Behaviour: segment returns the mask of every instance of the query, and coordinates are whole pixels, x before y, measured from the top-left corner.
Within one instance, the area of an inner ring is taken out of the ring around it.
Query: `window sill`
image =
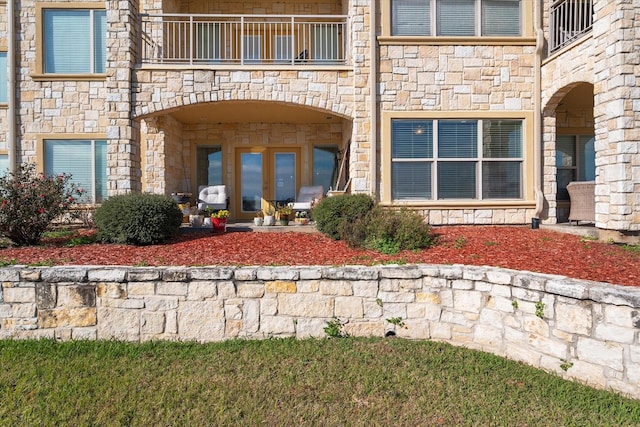
[[[514,46],[518,45],[529,46],[535,46],[537,40],[533,37],[454,37],[432,36],[379,36],[378,41],[380,45],[481,45]]]
[[[107,75],[105,74],[31,74],[32,81],[106,81]]]
[[[499,209],[522,208],[535,208],[535,200],[521,200],[435,200],[397,200],[390,202],[380,202],[383,206],[406,207],[430,209]]]

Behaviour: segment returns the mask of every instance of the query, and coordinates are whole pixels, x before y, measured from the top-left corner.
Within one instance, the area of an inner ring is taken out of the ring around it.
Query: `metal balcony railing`
[[[549,52],[553,53],[570,44],[592,29],[593,19],[593,0],[560,0],[555,2],[551,5],[549,17],[550,26],[549,29]]]
[[[207,15],[185,14],[141,14],[140,19],[141,29],[141,62],[147,64],[218,65],[272,65],[345,64],[347,45],[347,17],[332,15]]]

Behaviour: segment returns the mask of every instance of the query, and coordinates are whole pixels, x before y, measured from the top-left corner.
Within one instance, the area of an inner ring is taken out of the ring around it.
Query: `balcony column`
[[[106,111],[108,122],[107,129],[108,151],[107,158],[108,180],[108,192],[109,196],[141,190],[141,176],[139,134],[138,125],[131,120],[132,97],[131,84],[132,69],[135,63],[134,53],[136,49],[137,25],[135,18],[138,12],[136,0],[123,1],[109,0],[107,4],[107,34],[106,71],[107,75],[106,84],[108,92],[106,101],[107,105]]]
[[[637,85],[637,76],[640,72],[640,61],[637,35],[640,27],[640,11],[637,7],[637,2],[630,2],[626,0],[594,0],[594,17],[593,34],[595,55],[594,60],[594,108],[596,139],[596,225],[600,228],[618,231],[640,231],[640,116],[638,112],[640,100],[640,89]]]

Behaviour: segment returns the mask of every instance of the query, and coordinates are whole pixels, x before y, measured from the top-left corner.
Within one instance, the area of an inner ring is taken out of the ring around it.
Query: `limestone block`
[[[546,281],[541,277],[528,274],[523,275],[518,273],[513,280],[513,285],[518,288],[529,289],[535,291],[543,291]]]
[[[448,324],[439,322],[435,322],[430,324],[430,330],[431,338],[438,340],[450,340],[452,336],[452,326]]]
[[[165,318],[165,314],[156,312],[143,312],[141,315],[141,330],[142,334],[147,335],[156,335],[164,333]]]
[[[23,303],[19,304],[13,304],[12,309],[11,316],[7,316],[5,317],[24,318],[31,318],[36,317],[37,313],[37,307],[35,303]]]
[[[265,287],[262,283],[240,282],[238,285],[238,297],[245,298],[260,298],[264,295],[265,291]]]
[[[511,284],[512,280],[512,276],[510,272],[505,271],[501,271],[493,269],[488,269],[486,272],[486,277],[489,282],[501,285],[507,285]]]
[[[344,327],[344,331],[351,336],[368,337],[380,337],[384,336],[385,330],[383,325],[379,322],[348,322]]]
[[[567,371],[566,375],[570,378],[585,382],[591,386],[600,387],[604,387],[607,381],[605,376],[603,367],[600,365],[577,359],[568,360],[574,365]]]
[[[541,319],[535,316],[526,316],[524,322],[524,330],[531,333],[531,334],[546,337],[550,337],[550,329],[548,323]]]
[[[244,320],[243,327],[244,332],[248,333],[249,335],[258,331],[260,324],[260,302],[256,300],[245,300],[242,309],[242,319]]]
[[[346,296],[353,295],[353,290],[350,281],[323,280],[319,281],[319,292],[323,295],[331,295]]]
[[[275,281],[271,281],[265,282],[265,293],[296,293],[297,291],[296,282],[286,281],[277,280]]]
[[[327,267],[322,269],[322,277],[326,279],[335,280],[361,280],[370,281],[377,280],[379,275],[378,270],[370,268],[354,266],[344,266],[342,267]]]
[[[38,282],[35,287],[35,291],[36,303],[39,308],[46,309],[54,308],[57,304],[57,287],[56,285],[44,282]]]
[[[458,279],[454,279],[456,280],[451,280],[451,285],[452,289],[454,289],[469,290],[474,289],[474,282],[470,280]]]
[[[433,304],[439,304],[441,303],[441,299],[439,294],[438,293],[426,292],[419,292],[415,294],[415,301],[417,302],[421,302]]]
[[[233,275],[234,273],[233,279],[240,281],[253,281],[257,279],[257,267],[242,267],[234,270]]]
[[[372,318],[378,318],[382,316],[382,307],[377,301],[365,300],[363,302],[363,316],[365,319]]]
[[[379,285],[380,291],[391,292],[398,292],[400,289],[400,283],[398,280],[388,279],[384,279],[384,278],[379,281]]]
[[[562,303],[558,302],[556,305],[555,318],[557,328],[564,331],[579,334],[586,335],[590,335],[593,320],[592,318],[591,303],[573,304]]]
[[[185,301],[181,302],[178,310],[178,329],[181,339],[204,341],[218,340],[224,338],[225,324],[223,302],[209,300],[207,301]]]
[[[231,281],[222,281],[217,283],[217,293],[219,299],[227,299],[236,297],[236,289],[234,283]]]
[[[53,268],[42,269],[41,274],[41,280],[47,282],[84,282],[87,278],[87,267],[55,267]]]
[[[501,329],[487,325],[479,325],[481,324],[475,326],[473,333],[473,341],[478,344],[485,346],[492,349],[498,349],[502,347],[503,337],[503,333]]]
[[[97,340],[97,327],[82,327],[80,328],[72,328],[71,333],[71,339],[76,340]]]
[[[242,300],[236,299],[231,300],[224,300],[224,309],[225,317],[227,321],[232,320],[237,320],[242,319],[242,312],[243,314],[242,305]]]
[[[126,290],[124,285],[117,283],[98,283],[96,290],[97,297],[102,298],[118,299],[119,298],[126,298],[127,296]]]
[[[266,336],[283,335],[289,336],[296,334],[296,326],[294,323],[294,318],[285,316],[262,316],[260,324],[260,332]]]
[[[299,280],[299,271],[290,268],[286,268],[276,267],[278,268],[260,269],[257,272],[257,280],[274,281],[294,281]]]
[[[156,285],[156,295],[162,295],[187,296],[188,287],[187,283],[183,282],[158,282]]]
[[[569,353],[569,344],[551,339],[548,336],[538,335],[534,333],[530,333],[528,337],[528,342],[534,351],[561,359],[566,358]]]
[[[160,296],[150,295],[143,298],[144,305],[138,308],[144,308],[149,311],[159,311],[174,310],[178,308],[179,304],[180,298],[175,296]]]
[[[225,280],[231,280],[234,276],[234,272],[233,268],[229,267],[207,268],[202,267],[193,269],[190,272],[192,280],[206,281]]]
[[[316,317],[329,318],[334,316],[334,302],[333,298],[327,297],[320,297],[316,295],[300,294],[280,294],[278,297],[278,314],[299,317]]]
[[[486,268],[482,267],[470,266],[466,266],[463,271],[463,279],[466,280],[477,281],[481,281],[485,280],[486,276]]]
[[[99,301],[99,307],[106,307],[128,309],[138,309],[145,308],[145,302],[140,299],[112,299],[104,298]]]
[[[619,371],[622,371],[623,367],[623,347],[619,344],[598,341],[590,338],[580,337],[577,343],[577,356],[580,360],[610,367]]]
[[[57,291],[58,295],[57,302],[57,306],[70,307],[96,307],[96,289],[94,285],[64,286],[59,285]]]
[[[82,307],[78,308],[63,308],[38,310],[38,327],[43,328],[78,327],[95,326],[97,321],[96,308],[94,307]]]
[[[19,280],[25,282],[23,281],[32,282],[37,282],[41,280],[41,273],[39,269],[35,269],[33,270],[21,270],[19,276]],[[5,281],[5,280],[0,277],[0,282]]]
[[[408,279],[418,279],[422,277],[423,273],[420,267],[416,266],[386,266],[379,269],[380,278]]]
[[[475,291],[457,290],[453,290],[453,307],[458,310],[466,311],[470,312],[479,313],[483,303],[483,297],[481,292]]]
[[[335,316],[342,318],[362,318],[364,314],[363,304],[361,298],[344,297],[336,297],[335,302]]]
[[[128,271],[127,278],[129,282],[150,282],[160,280],[161,274],[159,270],[154,268],[148,268],[136,268]],[[129,287],[133,284],[129,283]]]
[[[129,282],[127,285],[126,292],[129,297],[140,297],[154,295],[155,293],[155,283],[149,282],[139,281],[141,282]]]
[[[547,292],[580,300],[587,298],[588,292],[588,288],[585,283],[569,279],[565,279],[563,280],[548,280],[546,284],[545,289]]]
[[[297,282],[297,292],[304,293],[315,293],[319,291],[319,281],[317,280],[301,280]]]
[[[166,283],[175,282],[185,282],[189,280],[189,272],[182,268],[166,268],[162,273],[162,281]]]
[[[497,296],[489,296],[487,302],[486,307],[494,309],[500,311],[504,313],[512,313],[516,310],[513,306],[513,299]]]
[[[322,277],[322,273],[320,268],[301,268],[299,272],[299,276],[300,280],[316,280],[321,278]]]
[[[101,307],[97,309],[98,329],[98,339],[113,339],[127,341],[138,341],[140,336],[140,315],[139,311],[135,310],[105,307]]]
[[[440,273],[441,278],[453,280],[454,279],[462,279],[463,275],[463,271],[462,266],[458,265],[448,266],[444,265],[439,267]]]
[[[278,310],[278,303],[277,299],[273,298],[274,299],[269,299],[263,298],[260,302],[260,311],[261,315],[273,315],[277,314]]]
[[[21,272],[14,268],[0,268],[0,282],[19,282],[21,279]],[[31,271],[38,272],[39,274],[39,270],[30,270]],[[22,280],[27,280],[26,278]]]
[[[13,313],[13,310],[12,305],[8,304],[0,304],[0,318],[3,318],[12,317]]]
[[[381,291],[378,293],[378,297],[386,306],[386,303],[411,303],[415,301],[416,294],[412,292],[387,292]]]
[[[4,288],[3,293],[3,299],[5,303],[10,303],[35,302],[35,288],[31,287],[27,288],[21,287],[13,287],[11,288]]]
[[[87,275],[89,281],[94,282],[124,282],[127,275],[127,271],[122,269],[112,268],[107,269],[99,269],[89,270]]]
[[[300,339],[311,338],[322,338],[327,336],[324,331],[324,327],[326,327],[326,320],[322,319],[296,319],[295,326],[296,333],[296,337]]]
[[[606,305],[604,308],[604,319],[606,323],[619,326],[632,327],[630,326],[640,327],[640,313],[637,309],[626,306]]]
[[[199,282],[194,281],[189,283],[187,289],[187,300],[203,300],[213,298],[215,298],[217,294],[217,288],[215,283],[205,281]]]

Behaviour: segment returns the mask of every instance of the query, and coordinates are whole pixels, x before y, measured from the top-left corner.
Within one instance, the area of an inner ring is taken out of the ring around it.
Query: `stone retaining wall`
[[[323,337],[327,321],[337,316],[345,324],[345,331],[355,336],[382,336],[392,330],[400,337],[438,340],[483,350],[527,363],[600,388],[610,388],[640,399],[640,288],[625,287],[525,272],[474,266],[413,265],[409,266],[279,267],[55,267],[51,268],[16,266],[0,268],[0,338],[114,339],[143,342],[151,339],[213,341],[235,338],[298,337]],[[386,319],[401,318],[406,328],[394,326]]]

